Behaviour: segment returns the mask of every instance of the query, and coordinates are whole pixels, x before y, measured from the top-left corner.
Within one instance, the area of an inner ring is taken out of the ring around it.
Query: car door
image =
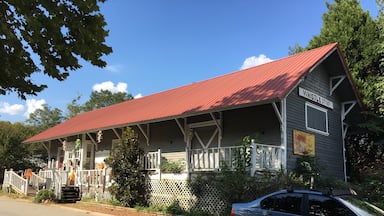
[[[322,195],[308,194],[308,205],[309,215],[312,216],[357,216],[353,212],[337,200],[331,197]]]
[[[303,209],[303,194],[299,193],[295,193],[291,192],[293,193],[286,193],[274,195],[263,200],[260,205],[263,213],[262,215],[277,216],[283,216],[302,215]]]

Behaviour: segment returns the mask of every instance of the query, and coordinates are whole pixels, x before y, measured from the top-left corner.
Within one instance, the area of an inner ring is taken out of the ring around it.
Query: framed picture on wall
[[[293,130],[293,136],[294,154],[299,155],[304,155],[315,156],[315,135],[304,132],[297,130]]]

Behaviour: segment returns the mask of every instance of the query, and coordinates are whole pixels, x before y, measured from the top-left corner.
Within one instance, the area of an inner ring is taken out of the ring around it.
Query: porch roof
[[[304,52],[257,66],[180,87],[139,98],[91,111],[80,114],[60,124],[46,130],[24,141],[24,143],[30,143],[46,141],[89,132],[120,127],[148,122],[153,122],[187,116],[196,114],[206,112],[230,109],[240,106],[281,100],[297,85],[304,75],[311,71],[315,66],[336,50],[341,55],[340,49],[336,43],[335,43]],[[350,75],[348,71],[346,71],[355,92],[356,91]],[[345,64],[342,56],[341,57],[344,66]]]

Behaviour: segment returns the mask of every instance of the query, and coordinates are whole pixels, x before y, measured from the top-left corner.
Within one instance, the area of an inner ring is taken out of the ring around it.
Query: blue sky
[[[265,1],[255,0],[110,0],[101,5],[101,11],[105,17],[110,33],[106,43],[113,48],[113,53],[103,58],[109,65],[105,68],[98,68],[83,61],[83,68],[72,73],[67,80],[60,82],[38,74],[32,77],[38,83],[47,84],[48,88],[36,96],[28,96],[26,101],[22,100],[12,93],[4,96],[0,95],[0,120],[13,122],[26,121],[28,114],[45,103],[52,108],[60,108],[65,114],[67,104],[78,95],[82,96],[82,102],[87,100],[93,90],[108,89],[112,91],[125,91],[137,97],[148,95],[180,86],[214,77],[238,70],[245,64],[252,65],[288,56],[288,47],[297,43],[305,47],[313,36],[319,34],[322,24],[322,14],[328,12],[324,0],[297,0],[287,1],[271,0]],[[374,18],[377,14],[375,0],[360,0],[364,10],[369,10]]]

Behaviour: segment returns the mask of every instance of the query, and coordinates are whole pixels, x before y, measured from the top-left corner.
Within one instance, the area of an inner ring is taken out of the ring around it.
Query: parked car
[[[282,190],[267,195],[247,203],[236,203],[232,204],[231,216],[244,216],[257,215],[280,216],[306,215],[323,216],[367,216],[371,215],[376,216],[384,216],[384,211],[381,209],[369,203],[359,199],[355,196],[351,194],[345,195],[334,195],[331,193],[325,193],[317,191],[307,190]]]

